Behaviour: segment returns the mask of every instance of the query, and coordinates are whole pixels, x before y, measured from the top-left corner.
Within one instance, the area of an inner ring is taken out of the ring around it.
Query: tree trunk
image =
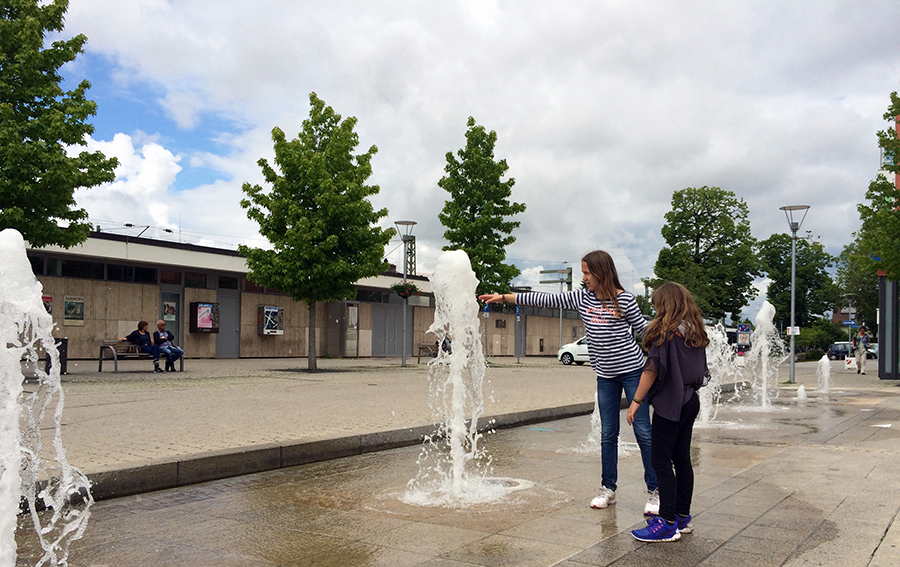
[[[310,301],[309,306],[308,346],[308,370],[312,372],[317,371],[316,352],[317,352],[316,339],[316,301]]]

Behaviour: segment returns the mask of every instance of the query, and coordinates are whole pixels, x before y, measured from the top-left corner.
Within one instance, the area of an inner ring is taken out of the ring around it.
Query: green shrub
[[[818,349],[814,349],[804,353],[804,360],[809,361],[813,361],[821,359],[825,355],[824,351]]]

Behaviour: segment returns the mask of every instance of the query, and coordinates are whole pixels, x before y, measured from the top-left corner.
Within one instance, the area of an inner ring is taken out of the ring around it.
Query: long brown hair
[[[607,300],[611,302],[617,316],[625,317],[617,301],[618,289],[624,289],[619,280],[616,268],[611,256],[607,252],[600,250],[595,250],[585,255],[581,260],[586,263],[589,272],[599,279],[599,287],[595,294],[599,300]]]
[[[681,332],[687,345],[693,347],[706,347],[710,342],[706,333],[701,311],[690,291],[680,284],[668,281],[655,290],[651,297],[651,301],[656,312],[656,316],[650,323],[643,336],[643,347],[648,350],[652,344],[660,345],[665,341],[669,333]]]

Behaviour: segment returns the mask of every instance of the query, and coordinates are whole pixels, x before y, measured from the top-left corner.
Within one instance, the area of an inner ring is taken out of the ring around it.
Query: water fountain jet
[[[13,567],[16,563],[15,533],[20,505],[30,516],[44,553],[36,565],[67,565],[69,544],[83,535],[90,513],[91,498],[88,478],[68,463],[61,441],[61,421],[64,399],[60,378],[59,355],[52,335],[53,323],[42,302],[41,285],[34,277],[21,234],[11,229],[0,231],[0,332],[0,483],[0,567]],[[42,432],[51,418],[55,423],[51,458],[44,459]],[[23,360],[25,369],[33,370],[38,386],[27,393],[24,386]],[[49,374],[40,367],[37,357],[42,349],[51,361]]]

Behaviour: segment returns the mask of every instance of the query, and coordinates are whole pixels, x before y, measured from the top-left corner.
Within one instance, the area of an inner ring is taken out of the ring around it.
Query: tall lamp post
[[[397,230],[401,237],[403,244],[403,280],[406,281],[408,270],[409,248],[410,242],[414,242],[414,238],[411,234],[414,226],[418,223],[414,221],[405,220],[401,220],[394,223],[397,226]],[[407,309],[408,297],[404,297],[402,314],[403,320],[402,330],[401,359],[401,366],[405,368],[406,364],[407,330]]]
[[[790,330],[790,376],[789,380],[791,384],[795,383],[795,330],[795,305],[796,283],[796,247],[797,233],[810,207],[807,205],[792,205],[788,206],[780,207],[785,213],[792,235],[792,246],[791,253],[792,257],[791,274],[791,299]],[[798,222],[793,219],[795,214],[800,217]],[[799,215],[802,210],[802,216]]]

